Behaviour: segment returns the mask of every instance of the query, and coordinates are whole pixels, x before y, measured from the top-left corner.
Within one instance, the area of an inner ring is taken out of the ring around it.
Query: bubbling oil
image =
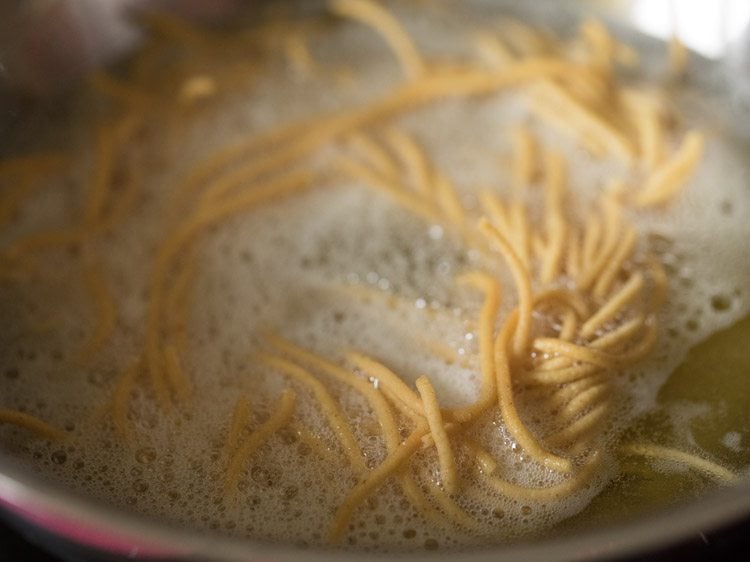
[[[169,202],[196,158],[251,130],[258,131],[321,112],[368,101],[398,81],[395,63],[384,61],[379,42],[345,27],[331,29],[317,38],[315,55],[355,73],[355,80],[332,88],[336,68],[303,79],[279,54],[268,54],[261,72],[201,110],[185,110],[173,134],[161,135],[157,124],[147,127],[127,155],[141,167],[143,195],[134,214],[89,248],[102,263],[118,305],[115,331],[104,352],[89,362],[77,361],[74,353],[91,328],[92,306],[83,290],[78,253],[56,252],[40,260],[49,277],[5,286],[0,294],[2,318],[16,318],[2,332],[3,404],[38,414],[76,437],[62,444],[30,440],[20,429],[1,428],[5,450],[67,487],[127,510],[205,531],[308,546],[328,545],[326,526],[358,478],[306,386],[290,381],[261,362],[257,352],[268,347],[266,336],[274,332],[336,361],[353,348],[383,360],[411,386],[421,374],[428,374],[443,407],[470,405],[479,393],[478,296],[456,285],[455,277],[466,270],[488,268],[504,285],[502,317],[518,304],[510,273],[439,224],[427,223],[356,181],[322,181],[316,188],[228,219],[204,235],[192,258],[198,265],[190,297],[185,364],[194,388],[192,399],[166,413],[143,385],[134,387],[128,418],[136,437],[130,444],[115,432],[104,408],[120,372],[131,362],[143,338],[153,253],[181,212]],[[742,252],[750,231],[750,171],[741,151],[728,140],[712,138],[703,162],[683,194],[664,210],[643,212],[631,218],[644,235],[640,252],[655,252],[668,269],[671,287],[660,320],[662,328],[655,351],[645,360],[617,375],[615,386],[621,398],[602,432],[603,461],[588,484],[566,496],[540,501],[525,501],[493,494],[472,469],[473,459],[463,451],[457,457],[464,492],[453,498],[472,523],[455,525],[438,506],[433,514],[414,508],[392,479],[366,501],[348,525],[344,547],[378,550],[451,549],[503,542],[542,532],[582,511],[620,471],[613,449],[633,420],[656,409],[658,391],[692,346],[750,312],[746,283],[750,267]],[[415,110],[393,121],[420,141],[442,172],[453,179],[466,208],[477,207],[477,185],[509,186],[510,174],[500,155],[510,151],[506,132],[519,122],[534,122],[521,92],[508,92],[482,99],[450,101]],[[271,437],[248,462],[230,502],[223,487],[227,461],[224,439],[237,396],[247,396],[252,404],[248,428],[257,428],[272,416],[277,394],[289,385],[298,393],[293,423]],[[69,171],[48,190],[30,199],[2,237],[4,243],[42,226],[73,219],[93,147],[84,142]],[[543,487],[560,483],[559,474],[534,462],[514,440],[500,418],[489,415],[469,436],[485,443],[500,462],[504,477],[515,484]],[[571,200],[591,201],[609,177],[622,172],[620,163],[595,158],[565,137],[539,127],[543,143],[561,151],[570,163]],[[325,385],[344,410],[370,470],[385,460],[386,448],[377,421],[360,394],[328,378]],[[456,34],[447,39],[434,31],[447,24],[419,20],[407,9],[401,14],[423,50],[436,55],[467,50]],[[441,479],[437,459],[425,449],[415,454],[412,471],[421,489]],[[524,415],[542,433],[554,430],[554,418],[521,394]],[[322,171],[347,149],[335,142],[310,158],[309,167]],[[710,101],[690,111],[689,120],[713,111]],[[537,215],[538,197],[531,193],[527,201]],[[310,428],[315,440],[299,429]]]

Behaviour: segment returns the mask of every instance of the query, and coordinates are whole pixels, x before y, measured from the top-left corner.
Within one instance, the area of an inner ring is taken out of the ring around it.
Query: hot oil
[[[638,439],[656,443],[665,443],[687,450],[706,453],[727,466],[747,466],[750,431],[746,407],[750,392],[749,377],[750,354],[745,343],[750,335],[750,318],[745,318],[732,326],[713,335],[709,339],[690,350],[684,361],[672,374],[658,393],[656,410],[637,419],[621,438],[623,442]],[[667,461],[656,463],[637,458],[622,458],[621,472],[582,512],[559,526],[558,532],[571,532],[582,528],[625,520],[669,506],[687,502],[703,494],[713,483],[702,474],[687,470]]]
[[[464,406],[476,398],[479,382],[477,317],[482,303],[478,292],[454,283],[458,274],[479,268],[492,272],[503,284],[502,318],[517,304],[512,277],[496,254],[470,246],[447,227],[422,220],[362,184],[327,173],[332,162],[351,148],[334,142],[305,162],[321,174],[315,188],[228,219],[204,233],[190,258],[198,265],[189,297],[184,365],[194,385],[193,396],[169,413],[157,406],[148,384],[136,385],[128,420],[134,435],[132,443],[118,435],[105,408],[121,373],[136,357],[142,344],[153,254],[191,200],[172,202],[195,160],[249,131],[259,131],[335,108],[363,103],[402,80],[377,39],[343,26],[318,36],[314,53],[331,65],[306,80],[275,51],[256,62],[263,70],[240,88],[234,87],[199,105],[185,106],[164,133],[160,122],[151,123],[127,152],[142,166],[144,193],[132,217],[92,245],[120,306],[114,336],[101,355],[87,362],[74,358],[96,314],[81,284],[80,253],[55,253],[38,260],[49,278],[12,286],[1,295],[2,316],[20,319],[2,333],[3,405],[27,410],[76,435],[69,443],[47,445],[14,428],[2,428],[4,446],[35,469],[71,488],[131,511],[206,531],[311,546],[328,545],[327,525],[358,478],[307,388],[263,364],[258,353],[274,351],[268,335],[280,335],[342,365],[346,352],[355,349],[382,360],[410,385],[423,373],[431,378],[442,406]],[[529,502],[497,497],[482,484],[469,453],[459,452],[464,493],[455,500],[474,522],[463,527],[409,504],[392,478],[356,512],[343,544],[351,548],[401,550],[467,547],[496,543],[540,533],[582,511],[582,520],[628,497],[659,497],[647,483],[689,495],[710,485],[684,469],[621,458],[617,445],[630,438],[684,447],[742,470],[747,464],[743,419],[734,379],[728,375],[726,388],[710,384],[722,397],[708,400],[693,382],[709,365],[724,364],[724,349],[747,337],[746,321],[728,332],[719,331],[747,314],[748,261],[740,258],[748,232],[747,164],[731,144],[717,139],[684,197],[665,209],[632,217],[643,232],[642,249],[656,252],[668,268],[671,286],[656,350],[649,358],[617,375],[619,405],[601,435],[605,463],[587,487],[557,501]],[[509,192],[508,131],[515,123],[532,121],[521,95],[509,92],[487,99],[451,100],[411,112],[392,121],[423,144],[441,172],[451,176],[467,209],[477,209],[476,189],[484,184]],[[272,416],[280,392],[288,386],[298,394],[294,420],[250,458],[230,499],[223,488],[228,463],[225,440],[235,400],[244,395],[252,404],[244,439]],[[535,464],[512,439],[498,418],[489,417],[471,436],[487,441],[503,476],[519,484],[553,485],[560,476]],[[536,127],[543,142],[562,151],[571,163],[571,200],[591,201],[606,179],[622,171],[619,163],[600,162],[567,138]],[[364,399],[345,385],[320,377],[345,412],[370,469],[385,459],[384,439]],[[76,185],[85,181],[87,146],[69,172],[71,205],[43,196],[31,201],[6,235],[8,241],[49,221],[76,221]],[[441,480],[434,453],[427,449],[417,453],[412,471],[419,487]],[[426,52],[444,53],[451,43],[406,14]],[[545,430],[552,419],[527,399],[523,416]],[[534,215],[540,215],[541,187],[533,184],[525,195]],[[692,346],[716,331],[715,339],[687,355],[686,364],[670,377]],[[331,87],[343,67],[353,79]],[[398,419],[402,439],[412,429],[407,419]],[[685,433],[685,420],[701,420],[700,428]],[[719,195],[713,177],[724,178]],[[376,387],[380,381],[355,372]]]

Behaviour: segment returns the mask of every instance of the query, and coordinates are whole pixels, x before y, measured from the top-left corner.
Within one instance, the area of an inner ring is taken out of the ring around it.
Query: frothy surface
[[[93,311],[84,291],[75,255],[53,254],[42,263],[53,273],[42,281],[3,287],[0,300],[3,318],[18,318],[2,332],[3,405],[33,412],[76,433],[76,441],[59,446],[31,440],[20,430],[1,427],[5,449],[69,487],[128,509],[200,529],[314,546],[327,543],[321,521],[328,521],[357,479],[306,388],[289,381],[256,360],[266,334],[272,331],[330,358],[341,359],[347,350],[361,350],[384,361],[410,384],[427,373],[444,407],[470,404],[478,393],[478,350],[475,320],[481,305],[480,295],[453,282],[460,272],[483,267],[497,275],[504,285],[503,316],[517,304],[509,271],[466,249],[451,231],[422,221],[356,181],[323,182],[312,190],[229,219],[203,236],[197,251],[198,269],[190,301],[189,341],[185,367],[195,385],[194,402],[180,406],[175,416],[165,416],[146,393],[137,389],[130,418],[140,437],[133,448],[121,443],[95,406],[107,401],[114,380],[142,341],[152,253],[181,211],[164,205],[196,158],[234,137],[368,99],[400,80],[396,65],[384,59],[379,41],[343,25],[318,38],[315,54],[348,53],[343,61],[355,76],[350,86],[332,87],[329,73],[302,82],[283,60],[272,60],[250,87],[228,95],[217,106],[192,116],[179,135],[170,136],[164,161],[154,158],[165,140],[153,129],[129,153],[143,164],[145,193],[136,214],[95,245],[120,307],[114,341],[89,365],[71,360],[90,327]],[[670,287],[659,342],[651,356],[615,379],[623,398],[601,440],[613,442],[635,417],[654,408],[657,391],[691,346],[750,312],[746,285],[750,269],[742,248],[750,233],[750,171],[739,150],[725,139],[713,137],[702,165],[684,193],[665,209],[631,216],[642,232],[643,250],[655,250],[669,269]],[[488,508],[487,489],[465,470],[468,492],[456,500],[476,521],[476,528],[464,529],[426,519],[406,503],[392,482],[352,519],[351,547],[380,549],[446,548],[506,540],[542,530],[580,511],[618,470],[609,455],[592,483],[561,501],[527,504],[496,496]],[[521,94],[503,93],[485,100],[449,101],[412,112],[395,122],[421,142],[440,170],[454,180],[466,207],[476,206],[477,186],[509,186],[507,131],[517,122],[533,121]],[[320,434],[329,451],[321,457],[291,429],[278,433],[249,461],[234,505],[223,500],[223,441],[237,394],[245,394],[252,402],[251,428],[268,418],[279,391],[290,384],[298,393],[296,420]],[[42,225],[63,224],[73,216],[91,147],[85,147],[67,179],[28,202],[2,240],[11,240]],[[540,138],[569,157],[572,197],[591,201],[605,180],[621,170],[616,163],[596,160],[565,138],[539,126]],[[500,420],[491,420],[474,437],[490,438],[507,478],[520,484],[548,485],[560,481],[556,473],[535,464],[516,447]],[[370,468],[383,461],[385,448],[375,420],[360,396],[327,379],[327,385],[346,411]],[[446,46],[426,23],[414,21],[413,33],[426,52],[444,53]],[[421,452],[415,458],[422,485],[438,477],[435,457]],[[313,156],[313,166],[321,170],[347,147],[337,144]],[[543,414],[521,396],[525,418],[545,430]],[[437,344],[455,358],[448,361],[434,350]]]

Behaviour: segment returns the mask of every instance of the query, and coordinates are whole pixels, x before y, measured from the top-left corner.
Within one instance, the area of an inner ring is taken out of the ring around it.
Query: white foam
[[[269,329],[334,359],[353,348],[381,359],[409,382],[428,373],[444,405],[469,404],[478,391],[477,344],[474,323],[481,296],[455,286],[454,275],[476,265],[449,231],[441,232],[354,181],[322,188],[230,220],[208,235],[200,246],[200,270],[194,289],[187,368],[196,385],[196,403],[173,419],[163,415],[143,392],[135,399],[132,420],[142,439],[134,450],[119,443],[108,427],[86,426],[92,403],[100,405],[124,361],[135,353],[141,343],[150,254],[174,218],[161,205],[197,156],[243,134],[330,108],[356,104],[399,80],[396,65],[384,60],[380,42],[349,51],[341,46],[361,41],[348,27],[331,31],[317,48],[322,52],[345,53],[355,65],[357,88],[333,96],[327,81],[298,86],[283,69],[272,70],[250,89],[229,99],[217,118],[198,119],[170,150],[185,157],[167,165],[155,161],[144,171],[149,197],[136,216],[98,249],[118,295],[121,312],[113,345],[89,367],[71,367],[59,358],[59,351],[75,350],[90,327],[91,310],[71,262],[59,275],[69,292],[61,303],[58,294],[2,289],[2,317],[21,318],[26,325],[43,310],[54,309],[62,321],[51,334],[30,334],[19,328],[3,333],[3,368],[19,375],[2,381],[4,405],[25,408],[60,426],[74,424],[81,439],[60,447],[27,440],[22,432],[2,428],[7,449],[68,486],[127,509],[222,533],[311,545],[325,544],[326,523],[356,479],[305,388],[260,365],[254,356]],[[614,438],[634,417],[653,408],[657,390],[692,345],[747,314],[750,306],[746,285],[750,268],[742,249],[750,234],[748,167],[733,145],[712,137],[706,160],[683,197],[666,211],[635,217],[644,233],[659,233],[663,260],[671,265],[671,291],[663,318],[664,334],[653,356],[620,377],[620,392],[627,397],[603,440]],[[457,500],[478,521],[478,532],[425,522],[391,484],[353,519],[348,543],[359,548],[397,549],[442,548],[503,540],[542,530],[580,511],[611,477],[615,467],[609,462],[589,487],[556,504],[526,504],[500,497],[481,504],[468,495]],[[506,133],[511,124],[530,118],[520,97],[505,94],[471,103],[450,102],[418,111],[398,121],[426,146],[440,169],[454,180],[469,205],[477,185],[507,186],[510,182],[500,156],[509,150]],[[299,393],[297,420],[316,428],[341,462],[322,461],[289,431],[274,437],[248,465],[234,506],[223,501],[222,441],[236,397],[243,392],[253,403],[252,427],[265,420],[281,388],[289,384]],[[521,483],[553,484],[558,476],[531,463],[499,423],[487,425],[478,435],[490,439],[491,451],[501,458],[505,476]],[[349,413],[370,465],[382,461],[385,447],[363,402],[340,385],[326,381]],[[572,160],[573,187],[586,199],[612,171],[614,164],[597,164],[565,139],[545,134],[545,140],[563,150]],[[435,357],[423,340],[445,342],[460,359],[451,365]],[[424,22],[414,26],[427,50],[438,43]],[[438,475],[434,457],[419,454],[417,463],[426,475]],[[39,218],[60,207],[53,201],[39,205]],[[369,302],[351,295],[353,287],[372,292]],[[513,290],[504,293],[503,311],[515,306]],[[142,152],[157,151],[159,136],[147,140]],[[495,266],[507,289],[513,280],[503,267]],[[338,148],[317,155],[322,167]],[[466,470],[467,486],[477,485]],[[502,538],[495,532],[501,520]]]

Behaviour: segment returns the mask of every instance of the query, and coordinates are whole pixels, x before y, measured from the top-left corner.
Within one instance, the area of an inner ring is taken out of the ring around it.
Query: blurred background
[[[104,63],[134,47],[141,38],[132,16],[145,9],[168,10],[187,18],[214,21],[229,17],[237,9],[252,4],[254,0],[0,0],[0,87],[35,96],[46,95],[93,67]],[[750,36],[747,25],[750,21],[750,0],[582,0],[578,5],[603,13],[615,20],[628,24],[647,35],[663,39],[677,38],[687,47],[705,57],[722,61],[731,69],[729,73],[743,92],[749,89],[746,84],[750,79]]]

